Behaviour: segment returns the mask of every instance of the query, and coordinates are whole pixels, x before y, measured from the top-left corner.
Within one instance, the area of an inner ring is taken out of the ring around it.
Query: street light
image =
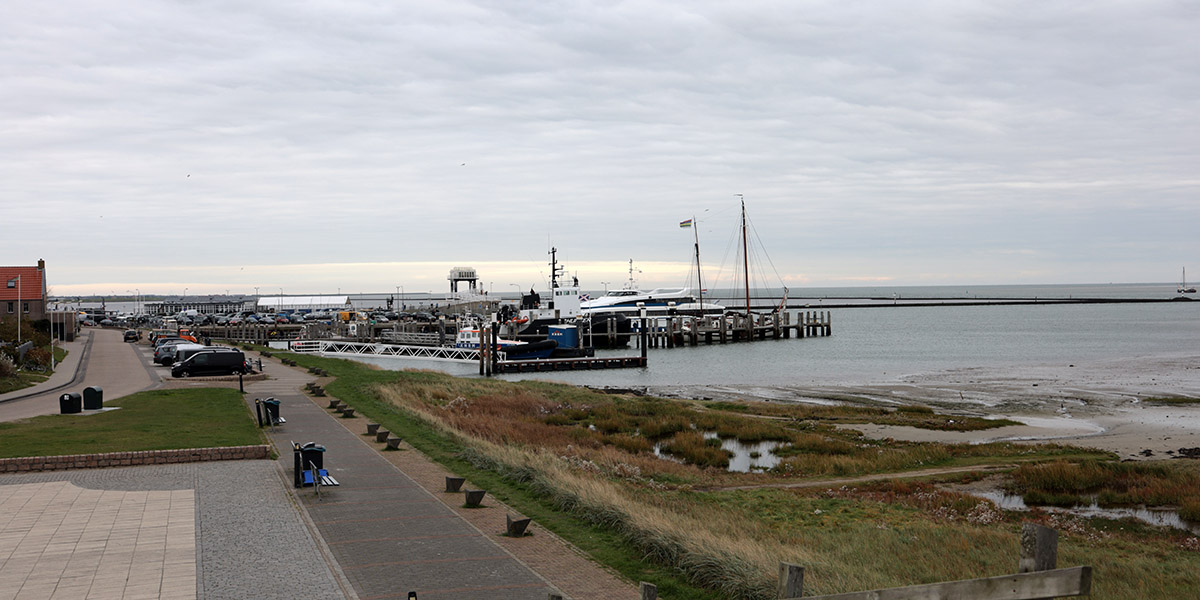
[[[604,289],[606,296],[608,293],[608,284],[609,286],[610,282],[605,282],[603,281],[599,283],[601,283],[604,285]]]

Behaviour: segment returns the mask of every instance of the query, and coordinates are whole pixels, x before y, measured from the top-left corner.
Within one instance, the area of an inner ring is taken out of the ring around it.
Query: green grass
[[[212,388],[208,389],[162,390],[143,392],[105,403],[106,407],[121,406],[119,410],[87,415],[47,415],[20,422],[0,423],[0,458],[172,449],[251,445],[265,443],[240,393],[232,389]]]

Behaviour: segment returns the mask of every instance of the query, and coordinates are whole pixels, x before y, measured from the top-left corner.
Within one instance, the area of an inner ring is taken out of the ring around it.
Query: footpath
[[[361,599],[407,598],[412,591],[420,598],[451,598],[465,600],[545,599],[552,593],[576,600],[639,598],[638,588],[601,567],[545,529],[533,525],[528,536],[517,538],[504,537],[506,514],[521,516],[488,495],[482,508],[463,508],[463,492],[444,493],[446,471],[404,443],[399,451],[381,451],[382,445],[366,434],[366,418],[340,418],[326,409],[329,398],[310,398],[299,391],[313,376],[265,359],[271,380],[247,385],[247,402],[274,396],[287,423],[267,432],[279,451],[279,467],[290,474],[294,466],[290,443],[315,442],[325,447],[324,466],[341,486],[322,487],[319,499],[312,488],[303,488],[296,494],[344,575]]]

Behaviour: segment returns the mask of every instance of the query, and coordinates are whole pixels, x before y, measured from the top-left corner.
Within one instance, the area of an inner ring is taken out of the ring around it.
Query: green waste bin
[[[84,410],[100,410],[103,406],[103,392],[101,387],[97,386],[91,386],[84,389],[82,397],[82,406]]]
[[[80,413],[82,410],[82,399],[80,394],[76,393],[67,393],[61,395],[59,400],[60,404],[60,414],[71,414]]]

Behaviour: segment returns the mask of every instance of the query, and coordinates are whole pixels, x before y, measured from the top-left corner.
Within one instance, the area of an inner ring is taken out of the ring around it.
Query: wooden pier
[[[798,338],[828,336],[832,334],[832,315],[827,311],[800,312],[796,314],[796,322],[792,322],[791,313],[785,311],[779,313],[743,315],[736,314],[721,316],[677,316],[648,318],[646,344],[654,348],[671,348],[679,346],[690,346],[733,343],[769,339],[788,339],[794,334]],[[640,340],[639,331],[635,330],[631,336]]]
[[[513,373],[603,369],[624,368],[634,368],[647,366],[646,358],[638,355],[628,357],[599,357],[555,359],[521,360],[499,361],[494,365],[494,373]]]

